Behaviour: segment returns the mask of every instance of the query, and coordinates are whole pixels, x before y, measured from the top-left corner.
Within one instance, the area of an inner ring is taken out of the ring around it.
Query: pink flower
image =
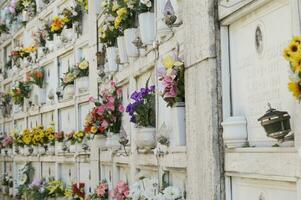
[[[177,91],[175,86],[172,86],[172,87],[165,91],[164,96],[166,98],[173,98],[177,96]]]
[[[114,111],[115,109],[115,107],[113,103],[110,102],[106,104],[106,106],[109,110]]]
[[[95,98],[91,96],[89,98],[89,102],[95,102]]]
[[[103,105],[102,105],[98,107],[97,110],[97,114],[101,115],[102,114],[103,114],[105,110],[105,106]]]
[[[108,123],[106,120],[103,120],[101,124],[101,128],[102,126],[105,130],[107,128],[109,124]]]
[[[117,96],[121,97],[122,93],[122,89],[120,88],[119,87],[116,91]]]
[[[119,106],[119,112],[123,113],[125,110],[123,105],[121,103]]]
[[[108,96],[107,99],[110,103],[114,103],[115,99],[113,96]]]
[[[116,83],[113,81],[111,81],[111,85],[114,89],[116,87]]]

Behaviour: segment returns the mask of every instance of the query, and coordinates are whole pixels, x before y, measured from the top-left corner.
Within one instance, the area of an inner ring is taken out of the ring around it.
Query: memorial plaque
[[[272,181],[253,179],[247,179],[235,177],[233,177],[232,180],[232,199],[239,200],[241,199],[246,200],[252,200],[256,199],[261,200],[271,200],[269,199],[278,200],[296,200],[297,198],[296,188],[296,184],[292,182],[286,182]]]
[[[272,107],[281,110],[287,111],[294,117],[294,105],[296,103],[288,89],[288,74],[289,67],[287,62],[282,55],[282,50],[286,47],[292,36],[292,31],[291,22],[291,13],[289,4],[281,4],[273,2],[245,16],[233,23],[229,26],[230,48],[231,82],[232,106],[232,111],[234,116],[246,116],[247,122],[248,138],[251,144],[255,144],[258,146],[265,144],[270,140],[266,135],[263,129],[257,120],[261,116],[265,113],[268,108],[266,104],[271,103]]]

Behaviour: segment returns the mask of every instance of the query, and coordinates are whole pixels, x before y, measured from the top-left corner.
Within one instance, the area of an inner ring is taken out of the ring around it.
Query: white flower
[[[166,188],[165,188],[163,192],[164,196],[166,199],[167,200],[176,200],[182,197],[182,195],[181,191],[178,187],[174,186],[170,186]]]
[[[152,4],[151,0],[140,0],[140,4],[141,3],[145,5],[150,8],[152,5]]]

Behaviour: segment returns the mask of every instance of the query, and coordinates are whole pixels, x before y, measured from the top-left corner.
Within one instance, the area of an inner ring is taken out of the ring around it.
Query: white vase
[[[46,150],[45,150],[44,146],[39,146],[38,149],[38,154],[41,155],[45,155],[46,154]]]
[[[83,76],[85,77],[81,77],[76,80],[76,84],[78,92],[80,93],[85,92],[89,89],[89,77],[87,76]]]
[[[62,142],[55,142],[55,154],[57,155],[64,152],[63,149],[64,143]]]
[[[73,84],[71,85],[67,85],[64,89],[64,96],[63,94],[64,99],[68,99],[73,98],[73,97],[75,93],[75,88]]]
[[[138,55],[138,51],[137,47],[133,44],[133,42],[137,37],[137,29],[135,28],[129,28],[131,29],[126,29],[124,32],[125,42],[127,55],[130,57],[137,57]]]
[[[119,36],[117,39],[118,51],[119,55],[120,63],[126,63],[128,62],[128,58],[126,50],[125,39],[125,37],[123,36]]]
[[[71,144],[70,142],[69,147],[69,152],[71,153],[75,153],[77,149],[76,148],[76,144]]]
[[[98,149],[98,148],[102,150],[106,149],[106,137],[102,135],[98,134],[96,135],[95,135],[92,141],[92,145],[93,147]]]
[[[224,144],[228,147],[241,147],[245,145],[247,141],[247,122],[245,118],[246,117],[238,116],[232,116],[234,117],[230,117],[223,121],[221,124],[223,127],[223,136]]]
[[[13,187],[9,187],[9,195],[12,196],[14,195],[14,188]]]
[[[54,155],[55,153],[55,146],[50,144],[47,146],[47,154],[50,155]]]
[[[186,145],[186,141],[185,122],[185,103],[183,102],[179,102],[181,103],[177,103],[168,111],[170,111],[170,115],[169,120],[172,120],[169,122],[169,126],[171,129],[170,142],[170,146],[181,146]]]
[[[144,44],[153,44],[153,42],[155,39],[155,17],[154,13],[150,12],[147,12],[139,14],[138,18],[139,22],[141,39]]]
[[[150,149],[154,148],[156,144],[155,133],[156,133],[155,128],[136,128],[136,135],[135,139],[136,145],[138,148],[145,149]]]
[[[121,146],[119,142],[120,136],[120,134],[118,133],[108,133],[108,135],[106,139],[106,143],[105,144],[107,148],[114,149],[119,149],[120,145]]]
[[[116,47],[108,47],[106,50],[106,55],[108,62],[108,71],[109,73],[114,72],[116,72],[118,68],[117,61],[117,51],[118,51]]]

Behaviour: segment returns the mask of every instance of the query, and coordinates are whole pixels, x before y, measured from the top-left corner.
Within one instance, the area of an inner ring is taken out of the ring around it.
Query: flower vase
[[[63,147],[64,149],[64,143],[62,142],[55,142],[55,154],[57,155],[64,152]]]
[[[142,43],[150,45],[151,44],[152,44],[155,39],[155,17],[154,13],[150,12],[147,12],[139,14],[138,18],[139,22],[141,39]]]
[[[128,62],[128,58],[126,50],[125,39],[125,37],[123,36],[119,36],[117,39],[118,51],[119,55],[120,63],[126,63]]]
[[[9,192],[9,187],[7,186],[2,186],[2,193],[4,194],[8,194]]]
[[[22,12],[22,22],[26,22],[29,21],[29,16],[28,11],[24,9]]]
[[[39,146],[38,149],[38,154],[41,155],[45,155],[46,151],[45,147],[43,146]]]
[[[55,155],[55,145],[51,144],[50,143],[47,147],[47,154],[50,155]]]
[[[118,68],[117,61],[117,48],[115,47],[108,47],[106,51],[107,54],[106,54],[108,62],[108,71],[109,73],[116,72]]]
[[[76,84],[78,92],[81,93],[86,92],[89,88],[89,77],[87,76],[83,76],[85,77],[81,77],[77,79],[76,80]]]
[[[145,149],[149,150],[155,147],[156,143],[155,135],[156,131],[156,129],[154,128],[148,128],[144,127],[142,128],[136,128],[136,134],[135,136],[136,146],[141,149]]]
[[[224,144],[228,147],[242,147],[246,144],[247,140],[247,122],[244,116],[233,116],[224,120],[221,124],[223,127],[223,136]]]
[[[64,99],[69,99],[73,98],[73,97],[75,93],[75,88],[73,84],[71,85],[67,85],[64,89],[64,96],[63,94]]]
[[[98,134],[96,135],[95,135],[92,141],[92,146],[93,148],[97,148],[98,150],[98,148],[102,150],[106,149],[106,137],[104,135],[100,135]]]
[[[125,42],[127,55],[130,57],[137,57],[138,55],[138,50],[136,46],[134,45],[133,41],[135,41],[137,37],[137,29],[135,28],[129,28],[131,29],[126,29],[124,32]]]
[[[120,146],[119,140],[120,138],[120,134],[118,133],[110,133],[112,132],[108,133],[108,137],[106,138],[106,142],[105,144],[107,148],[112,149],[119,149],[121,145]]]
[[[169,123],[169,127],[171,128],[170,142],[170,146],[182,146],[186,145],[186,141],[185,122],[185,103],[183,102],[179,102],[169,109],[169,111],[170,117],[167,119],[170,119]]]
[[[77,144],[71,144],[70,142],[69,147],[69,152],[72,153],[73,153],[77,152],[76,145]]]

